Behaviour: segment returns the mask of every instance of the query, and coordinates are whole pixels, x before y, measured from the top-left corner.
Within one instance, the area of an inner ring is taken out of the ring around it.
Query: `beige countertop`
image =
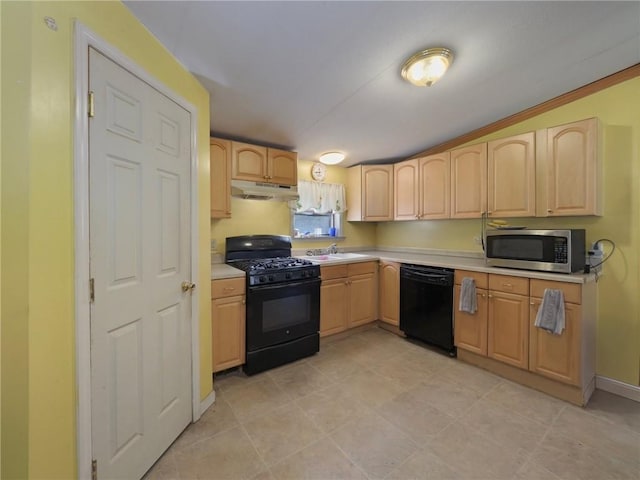
[[[320,265],[334,265],[338,264],[382,260],[403,263],[473,271],[538,279],[580,284],[595,281],[595,274],[565,274],[492,267],[486,266],[484,258],[479,255],[465,253],[459,254],[429,254],[395,251],[371,250],[348,254],[329,255],[314,257],[300,256]]]
[[[315,256],[295,255],[296,257],[307,259],[318,265],[334,265],[381,260],[412,264],[440,267],[522,277],[581,284],[595,281],[596,277],[594,274],[564,274],[512,269],[486,266],[484,258],[478,254],[466,252],[457,253],[453,252],[446,254],[405,252],[399,251],[367,250],[354,253],[343,253],[335,255],[325,255]],[[211,280],[219,279],[243,277],[245,272],[222,263],[212,264]]]
[[[213,280],[222,279],[244,277],[246,272],[235,268],[223,263],[216,263],[212,264],[211,271],[211,279]]]

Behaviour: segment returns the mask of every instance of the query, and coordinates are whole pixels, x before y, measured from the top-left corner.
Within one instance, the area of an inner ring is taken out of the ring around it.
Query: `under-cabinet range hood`
[[[297,200],[299,197],[296,186],[283,185],[264,183],[236,180],[232,180],[231,185],[231,192],[232,196],[241,198],[250,199],[285,201]]]

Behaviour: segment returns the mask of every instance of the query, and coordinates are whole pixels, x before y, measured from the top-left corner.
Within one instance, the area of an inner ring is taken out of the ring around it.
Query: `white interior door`
[[[94,283],[94,299],[91,305],[91,356],[92,450],[100,478],[140,478],[188,424],[191,418],[191,294],[182,290],[182,282],[191,282],[190,183],[190,114],[158,91],[95,50],[89,48],[89,85],[94,94],[94,117],[89,121],[90,241],[90,275]]]

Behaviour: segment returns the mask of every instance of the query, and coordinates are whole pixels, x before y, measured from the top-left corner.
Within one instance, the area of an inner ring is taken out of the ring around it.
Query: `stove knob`
[[[291,272],[287,272],[285,275],[286,280],[287,279],[291,279],[292,277],[292,276]]]
[[[260,276],[258,279],[259,282],[261,283],[267,280],[266,279],[264,276]]]
[[[274,275],[269,275],[268,277],[269,281],[274,281]]]

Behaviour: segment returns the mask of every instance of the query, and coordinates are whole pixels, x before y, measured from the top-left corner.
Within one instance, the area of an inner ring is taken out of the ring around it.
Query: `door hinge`
[[[95,295],[94,278],[90,278],[89,283],[90,302],[94,302],[95,300]]]
[[[95,114],[94,109],[94,93],[93,91],[89,91],[88,96],[88,117],[94,117]]]
[[[93,459],[92,461],[91,470],[91,476],[92,480],[97,480],[97,460]]]

